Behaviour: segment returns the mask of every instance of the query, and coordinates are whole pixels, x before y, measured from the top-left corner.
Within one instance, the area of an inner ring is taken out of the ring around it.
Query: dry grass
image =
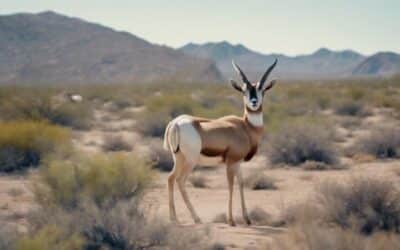
[[[267,153],[272,164],[287,164],[296,166],[306,162],[307,161],[312,161],[324,163],[328,165],[334,165],[338,163],[338,159],[331,140],[331,134],[326,128],[317,126],[312,126],[304,124],[293,124],[282,127],[281,130],[271,137],[269,143],[269,148]]]
[[[400,128],[396,126],[380,126],[374,128],[371,132],[371,134],[365,137],[359,139],[356,143],[354,150],[369,154],[374,156],[377,158],[400,158]]]
[[[113,152],[122,151],[131,151],[133,147],[125,140],[120,136],[108,135],[103,139],[103,143],[102,148],[104,151],[109,151]]]
[[[247,187],[253,190],[275,190],[279,188],[276,185],[276,181],[274,178],[266,176],[262,171],[256,171],[249,175],[249,176],[245,178],[244,182]]]

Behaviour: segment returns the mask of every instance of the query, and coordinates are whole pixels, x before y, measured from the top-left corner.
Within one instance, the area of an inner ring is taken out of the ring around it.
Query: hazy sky
[[[274,1],[264,0],[213,0],[147,0],[143,1],[129,0],[2,0],[0,7],[0,14],[8,14],[18,12],[38,12],[46,10],[51,10],[102,24],[116,29],[130,32],[152,42],[177,47],[181,46],[188,42],[202,43],[209,41],[217,41],[226,40],[235,44],[241,43],[248,47],[265,53],[276,52],[285,53],[291,55],[309,53],[321,47],[326,47],[337,50],[350,48],[368,54],[383,50],[388,50],[400,52],[400,0],[320,0]]]

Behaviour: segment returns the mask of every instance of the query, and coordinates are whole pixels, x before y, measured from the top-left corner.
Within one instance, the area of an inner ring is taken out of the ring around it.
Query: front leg
[[[244,183],[241,171],[240,166],[237,167],[236,175],[238,180],[240,193],[242,210],[243,219],[244,219],[247,225],[251,225],[251,222],[249,218],[245,202],[244,193]]]
[[[236,226],[236,225],[233,218],[232,209],[233,188],[234,184],[234,179],[236,171],[236,165],[227,164],[227,176],[229,193],[228,212],[228,224],[231,226]]]

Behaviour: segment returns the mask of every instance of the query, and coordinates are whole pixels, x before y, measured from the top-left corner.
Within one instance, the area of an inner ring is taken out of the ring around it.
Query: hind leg
[[[178,178],[177,176],[177,181],[180,192],[185,203],[185,204],[190,212],[193,219],[195,223],[201,223],[201,221],[194,208],[190,200],[185,187],[185,183],[195,164],[191,164],[186,162],[183,171],[179,173]]]
[[[174,166],[172,171],[171,172],[168,177],[168,185],[169,205],[169,209],[170,221],[175,223],[179,222],[177,220],[175,205],[174,198],[174,186],[176,179],[177,175],[181,170],[183,168],[183,164],[182,160],[179,160],[180,157],[178,155],[178,160],[176,155],[173,155],[174,162]]]

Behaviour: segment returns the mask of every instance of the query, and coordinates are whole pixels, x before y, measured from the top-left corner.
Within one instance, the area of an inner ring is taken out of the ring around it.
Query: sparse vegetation
[[[350,100],[339,104],[335,111],[336,111],[337,114],[342,115],[352,116],[363,117],[370,115],[371,113],[362,103],[353,101],[354,100]]]
[[[94,155],[90,157],[78,157],[78,159],[61,160],[57,159],[46,163],[39,171],[39,179],[34,181],[34,191],[38,202],[47,206],[53,204],[68,209],[76,208],[82,200],[88,199],[93,201],[99,206],[108,205],[112,204],[119,200],[129,199],[142,193],[153,177],[150,164],[145,160],[134,157],[130,157],[119,154],[108,155]]]
[[[287,164],[297,166],[308,161],[312,161],[324,163],[329,165],[333,165],[338,163],[337,155],[333,148],[330,137],[329,131],[322,127],[305,125],[306,124],[293,124],[282,127],[282,129],[272,136],[269,142],[270,147],[268,151],[269,160],[274,164]]]
[[[161,141],[159,140],[155,140],[150,142],[149,147],[149,157],[153,164],[153,167],[158,170],[166,172],[170,172],[172,169],[174,164],[172,156],[170,152],[164,149]]]
[[[3,120],[22,120],[47,121],[51,123],[78,129],[87,129],[90,125],[90,121],[92,114],[92,109],[87,102],[77,103],[68,102],[63,100],[59,101],[55,96],[57,94],[55,90],[51,89],[40,88],[38,89],[23,88],[16,90],[8,90],[9,94],[8,98],[5,98],[0,101],[0,111]]]
[[[24,169],[31,166],[37,166],[45,156],[58,151],[70,150],[70,139],[68,130],[44,122],[22,121],[16,122],[0,122],[0,172],[9,172]]]
[[[126,141],[121,137],[123,136],[117,136],[109,135],[104,138],[102,147],[104,151],[110,151],[114,152],[119,151],[130,151],[132,150],[132,146]]]
[[[358,140],[356,144],[356,150],[360,150],[361,152],[369,154],[374,156],[377,158],[400,158],[400,128],[396,126],[381,126],[374,128],[371,132],[371,134]]]
[[[251,189],[256,190],[277,190],[276,181],[274,178],[266,176],[263,172],[259,171],[255,171],[247,177],[244,181],[246,186]]]

